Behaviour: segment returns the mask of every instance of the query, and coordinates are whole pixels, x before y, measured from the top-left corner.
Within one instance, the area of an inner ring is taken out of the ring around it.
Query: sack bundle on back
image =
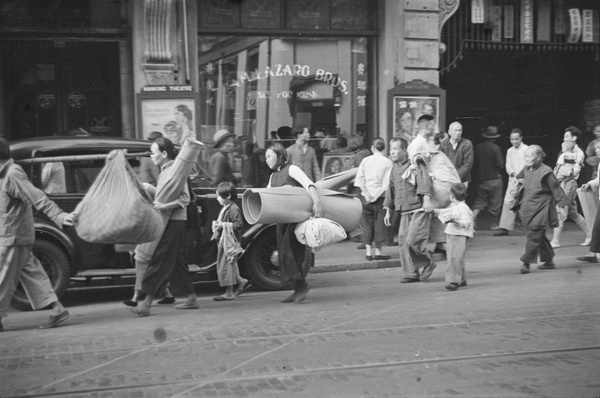
[[[128,243],[137,244],[151,241],[161,237],[163,225],[162,216],[147,196],[143,187],[121,150],[117,150],[110,153],[103,168],[85,196],[75,210],[78,215],[75,227],[77,232],[81,238],[89,242],[114,244],[119,243]]]

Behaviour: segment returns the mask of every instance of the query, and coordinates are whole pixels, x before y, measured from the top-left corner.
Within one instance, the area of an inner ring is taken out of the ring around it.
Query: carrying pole
[[[77,155],[63,156],[47,157],[43,157],[28,159],[24,159],[15,161],[15,163],[22,164],[22,165],[33,164],[56,162],[66,162],[88,160],[105,160],[110,154],[98,154],[96,155]],[[140,152],[138,153],[124,153],[125,157],[129,158],[148,157],[152,154],[149,152]]]

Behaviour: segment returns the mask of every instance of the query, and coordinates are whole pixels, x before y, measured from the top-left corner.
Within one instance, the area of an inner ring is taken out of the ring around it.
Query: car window
[[[65,162],[66,192],[68,193],[85,194],[89,189],[104,166],[104,161],[100,160],[82,160],[84,161]]]

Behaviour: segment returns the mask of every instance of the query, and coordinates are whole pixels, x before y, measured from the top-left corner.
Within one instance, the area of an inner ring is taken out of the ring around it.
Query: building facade
[[[366,143],[378,135],[388,139],[400,133],[403,115],[410,115],[413,130],[418,115],[434,111],[443,131],[452,120],[463,121],[466,135],[476,138],[485,124],[497,124],[504,133],[519,125],[533,141],[562,135],[563,126],[573,124],[588,132],[599,119],[600,98],[599,3],[592,0],[250,0],[239,1],[227,0],[1,0],[0,5],[0,135],[10,140],[49,135],[84,134],[145,138],[151,132],[175,128],[210,144],[215,131],[224,128],[263,147],[272,139],[291,139],[294,131],[307,126],[317,139],[360,135]]]

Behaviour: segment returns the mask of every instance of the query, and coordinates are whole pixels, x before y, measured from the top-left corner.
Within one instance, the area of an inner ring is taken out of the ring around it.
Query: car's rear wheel
[[[33,246],[33,253],[40,262],[49,278],[54,291],[59,299],[65,292],[69,286],[70,276],[70,267],[68,259],[66,255],[62,249],[54,243],[42,240],[36,240]],[[25,311],[31,310],[32,308],[20,282],[11,302],[11,307],[18,310]]]
[[[287,288],[281,284],[277,250],[276,233],[275,228],[270,228],[257,237],[251,244],[244,257],[244,265],[249,278],[251,279],[254,285],[263,290],[281,290]],[[304,264],[305,270],[307,274],[314,263],[314,255],[309,247],[306,248],[306,260]]]

